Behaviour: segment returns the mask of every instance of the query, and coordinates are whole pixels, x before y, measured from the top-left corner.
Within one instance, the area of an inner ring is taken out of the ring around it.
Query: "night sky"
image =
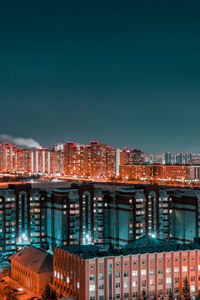
[[[200,151],[200,1],[187,0],[127,1],[38,1],[9,1],[0,1],[0,133],[20,137],[33,138],[44,146],[49,146],[56,142],[71,140],[85,143],[95,139],[113,146],[133,147],[140,148],[147,153],[163,151]]]

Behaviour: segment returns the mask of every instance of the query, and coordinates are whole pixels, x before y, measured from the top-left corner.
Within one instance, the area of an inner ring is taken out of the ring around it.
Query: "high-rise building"
[[[88,177],[100,179],[110,178],[116,176],[116,150],[110,147],[105,144],[101,144],[96,141],[92,141],[89,145],[82,145],[71,142],[66,143],[64,146],[65,167],[64,171],[66,175],[70,176],[79,177]]]
[[[144,154],[141,150],[135,149],[123,149],[121,152],[120,163],[123,164],[143,164],[144,162]]]
[[[0,252],[14,252],[21,247],[30,243],[37,247],[41,247],[46,248],[44,237],[46,236],[45,229],[46,231],[46,221],[45,196],[42,191],[32,189],[30,184],[26,184],[22,185],[9,185],[8,189],[0,189]]]
[[[171,153],[169,152],[163,154],[163,159],[162,164],[171,164],[172,160],[171,157]]]
[[[118,178],[119,175],[120,165],[121,161],[120,163],[121,150],[119,148],[117,149],[116,150],[116,175]]]
[[[15,156],[16,146],[11,145],[8,143],[2,143],[0,146],[0,168],[2,172],[9,173],[14,173],[15,171]]]
[[[48,193],[44,190],[32,188],[30,184],[19,185],[11,185],[6,189],[0,189],[0,252],[14,252],[25,245],[31,244],[36,247],[52,250],[55,246],[85,244],[88,245],[95,244],[100,245],[106,248],[113,246],[118,249],[122,248],[127,244],[139,238],[145,234],[154,236],[158,238],[173,240],[181,242],[192,242],[194,238],[200,237],[200,193],[199,189],[190,189],[166,187],[154,185],[135,185],[131,187],[120,188],[113,192],[107,189],[97,188],[92,184],[72,184],[72,186],[67,188],[57,188]]]

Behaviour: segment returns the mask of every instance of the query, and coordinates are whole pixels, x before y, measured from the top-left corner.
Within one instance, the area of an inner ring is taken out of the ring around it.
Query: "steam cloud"
[[[15,145],[20,146],[24,146],[30,148],[42,148],[40,144],[38,142],[31,138],[14,137],[13,137],[9,135],[4,134],[0,134],[0,141],[7,142],[8,142]]]

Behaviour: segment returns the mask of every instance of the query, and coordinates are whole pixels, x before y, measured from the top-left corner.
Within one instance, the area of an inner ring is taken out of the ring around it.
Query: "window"
[[[177,267],[175,267],[174,270],[174,272],[179,272],[179,268]]]
[[[190,288],[191,292],[195,292],[195,286],[191,285],[193,286],[190,286]]]
[[[104,275],[103,274],[99,274],[99,280],[103,280],[104,279]]]
[[[89,289],[90,292],[95,291],[95,285],[91,285],[90,284]]]
[[[128,272],[124,272],[124,277],[128,277],[129,275],[129,273]]]
[[[183,266],[182,269],[183,272],[187,272],[187,266]]]
[[[155,281],[155,280],[150,279],[149,283],[151,284],[149,285],[154,285]]]
[[[127,282],[124,282],[124,288],[127,288],[128,286]]]
[[[132,271],[132,276],[137,276],[137,271]]]
[[[120,283],[116,283],[115,287],[118,288],[120,288]]]
[[[146,270],[141,270],[141,275],[146,275]]]
[[[149,272],[150,275],[153,275],[154,273],[154,269],[150,269]]]
[[[158,269],[158,274],[162,274],[163,273],[163,269]]]
[[[171,268],[166,268],[166,273],[171,273]]]
[[[116,272],[115,276],[116,278],[120,278],[120,272]]]
[[[171,282],[171,278],[166,278],[166,284],[170,284]]]
[[[146,280],[142,280],[142,281],[141,284],[142,282],[142,287],[146,287]]]
[[[90,274],[89,278],[91,279],[89,280],[94,280],[95,276],[92,274]]]
[[[100,284],[99,286],[99,290],[103,290],[104,288],[104,284]]]
[[[175,277],[174,279],[174,283],[179,283],[179,277]]]
[[[133,281],[132,283],[132,287],[136,287],[137,285],[137,281]]]
[[[136,298],[137,296],[137,292],[133,292],[133,298]]]

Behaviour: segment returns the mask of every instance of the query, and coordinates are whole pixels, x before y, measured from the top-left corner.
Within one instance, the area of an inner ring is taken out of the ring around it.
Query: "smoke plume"
[[[11,136],[6,134],[0,134],[0,141],[5,142],[7,142],[15,145],[24,147],[29,148],[42,148],[40,144],[38,142],[31,138],[14,137]]]

